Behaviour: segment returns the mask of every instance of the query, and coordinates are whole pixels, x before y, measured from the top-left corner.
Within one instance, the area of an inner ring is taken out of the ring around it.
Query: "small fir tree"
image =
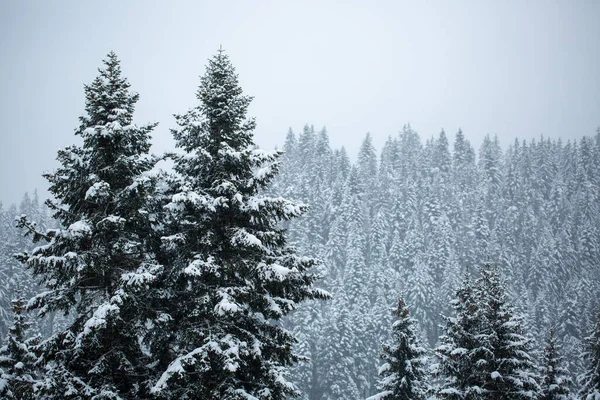
[[[586,338],[587,344],[587,350],[584,354],[584,358],[588,364],[586,372],[579,377],[579,381],[581,385],[578,395],[581,400],[600,400],[600,313],[599,313],[593,330],[590,336]]]
[[[379,393],[369,398],[368,400],[409,400],[424,399],[427,394],[425,361],[426,351],[421,345],[416,329],[416,321],[409,316],[409,311],[402,297],[398,302],[398,307],[394,314],[397,318],[392,327],[392,342],[384,345],[381,357],[385,362],[378,371],[381,377],[378,385]]]
[[[570,387],[572,383],[571,379],[568,374],[568,370],[563,365],[563,357],[560,353],[562,347],[557,341],[555,329],[551,328],[548,333],[546,345],[544,349],[543,362],[541,369],[542,376],[541,385],[542,392],[539,400],[567,400],[571,398],[570,393]]]
[[[6,344],[0,348],[0,397],[9,399],[22,400],[34,399],[34,386],[36,382],[36,371],[35,364],[37,360],[35,349],[38,343],[38,337],[26,338],[26,332],[30,325],[26,320],[25,309],[25,300],[18,292],[18,297],[12,301],[13,324],[9,329],[5,342]]]

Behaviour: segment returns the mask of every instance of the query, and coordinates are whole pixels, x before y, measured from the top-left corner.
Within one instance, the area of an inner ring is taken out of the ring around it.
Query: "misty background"
[[[256,97],[248,113],[258,119],[255,141],[263,148],[282,147],[289,126],[299,133],[305,123],[327,128],[333,148],[345,146],[353,159],[365,134],[370,131],[377,149],[407,122],[426,139],[444,130],[452,137],[459,127],[477,149],[487,133],[498,134],[503,148],[517,138],[528,139],[540,137],[574,139],[593,134],[600,123],[600,23],[600,1],[440,1],[436,2],[362,1],[335,2],[331,1],[232,1],[214,2],[104,1],[100,3],[69,1],[51,2],[6,0],[0,3],[0,87],[0,202],[17,203],[25,191],[39,190],[41,198],[48,196],[42,172],[56,168],[56,151],[79,140],[72,135],[84,110],[83,84],[92,81],[103,58],[112,49],[122,58],[123,73],[140,96],[136,114],[138,125],[153,121],[161,123],[152,135],[155,153],[174,147],[169,128],[174,127],[173,113],[182,113],[196,104],[195,92],[207,60],[221,45],[231,57],[246,94]]]

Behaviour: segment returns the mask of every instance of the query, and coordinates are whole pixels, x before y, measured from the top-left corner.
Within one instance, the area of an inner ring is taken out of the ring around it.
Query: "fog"
[[[567,140],[593,134],[600,122],[600,24],[600,2],[594,1],[443,1],[435,2],[363,1],[348,2],[308,1],[286,2],[250,1],[196,2],[106,1],[94,3],[71,1],[49,2],[8,0],[0,3],[0,87],[0,200],[6,204],[19,201],[24,192],[38,188],[44,197],[47,185],[40,173],[55,168],[56,149],[78,142],[72,134],[84,109],[83,85],[92,81],[105,55],[113,49],[122,61],[123,72],[140,96],[135,121],[140,124],[155,121],[161,123],[154,133],[154,151],[161,152],[172,147],[169,129],[174,126],[173,113],[183,113],[195,104],[195,93],[207,59],[222,45],[232,59],[246,94],[256,97],[249,113],[257,118],[256,143],[265,149],[282,145],[289,126],[298,132],[305,123],[327,127],[333,147],[345,146],[353,157],[363,136],[370,131],[378,148],[408,122],[425,139],[444,129],[452,137],[459,127],[477,148],[486,133],[498,134],[504,146],[516,138],[528,140],[542,136]]]

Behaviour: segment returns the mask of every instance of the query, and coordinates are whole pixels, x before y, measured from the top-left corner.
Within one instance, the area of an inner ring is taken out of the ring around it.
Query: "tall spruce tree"
[[[0,348],[0,397],[8,399],[23,400],[34,399],[34,387],[37,377],[35,364],[37,360],[37,356],[35,350],[38,343],[38,337],[27,337],[27,331],[31,325],[26,321],[25,308],[25,300],[18,292],[16,297],[12,302],[13,323],[8,332],[5,345]]]
[[[174,156],[175,175],[170,182],[171,194],[163,224],[163,259],[165,270],[161,280],[160,303],[165,312],[156,328],[166,333],[155,340],[151,350],[159,357],[157,367],[163,371],[151,391],[160,398],[185,399],[282,399],[299,395],[297,389],[286,379],[288,367],[300,359],[291,349],[297,339],[278,322],[303,300],[329,297],[327,293],[312,287],[318,277],[310,270],[317,262],[313,259],[299,256],[286,243],[286,235],[279,223],[301,215],[307,207],[279,197],[268,197],[262,193],[278,171],[280,152],[267,152],[255,148],[253,141],[254,120],[245,118],[251,98],[243,95],[233,66],[225,53],[220,49],[209,61],[197,94],[199,104],[185,114],[176,117],[178,128],[172,131],[178,148],[184,153]]]
[[[555,328],[551,328],[548,333],[546,345],[544,349],[543,360],[543,364],[541,368],[542,377],[541,382],[541,386],[542,392],[539,400],[567,400],[571,398],[570,393],[570,387],[572,383],[567,370],[563,365],[564,357],[560,354],[561,350],[561,346],[557,341]]]
[[[147,393],[147,359],[145,350],[137,338],[143,335],[145,316],[145,286],[155,277],[156,267],[146,250],[145,239],[152,231],[147,208],[147,197],[152,185],[147,174],[155,162],[148,154],[150,147],[149,134],[156,124],[139,127],[133,123],[134,108],[139,96],[129,90],[130,84],[121,75],[120,62],[112,51],[104,61],[98,76],[91,84],[84,87],[86,115],[80,117],[80,125],[75,134],[83,138],[83,144],[70,146],[58,152],[59,169],[44,176],[50,183],[49,189],[55,200],[47,202],[60,226],[41,233],[24,217],[18,223],[34,232],[34,241],[42,240],[47,243],[20,257],[47,289],[30,301],[29,306],[43,316],[54,311],[74,315],[74,321],[66,329],[55,334],[41,345],[42,360],[46,368],[46,376],[40,387],[40,395],[48,399],[124,399],[143,398]]]
[[[418,400],[426,398],[427,388],[426,382],[427,372],[425,368],[426,360],[425,361],[426,351],[421,345],[416,327],[416,321],[409,316],[409,311],[403,299],[399,299],[397,309],[394,313],[397,318],[392,327],[392,342],[384,344],[381,357],[385,362],[379,369],[380,380],[378,385],[379,393],[369,398],[368,400]]]
[[[584,357],[588,365],[585,373],[580,376],[578,380],[582,386],[578,394],[579,398],[583,400],[600,400],[600,312],[597,317],[597,320],[590,336],[586,338],[587,344],[587,350],[584,354]]]

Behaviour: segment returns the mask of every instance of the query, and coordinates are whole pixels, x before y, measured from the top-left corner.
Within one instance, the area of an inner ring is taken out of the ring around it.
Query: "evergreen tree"
[[[377,157],[375,149],[372,143],[372,137],[368,132],[363,140],[357,157],[356,167],[359,180],[358,184],[364,199],[373,199],[375,196],[377,177]],[[370,213],[372,210],[372,203],[367,204]]]
[[[397,319],[392,326],[392,342],[384,345],[381,357],[386,362],[379,368],[380,379],[378,387],[380,392],[367,400],[409,400],[424,399],[427,391],[426,382],[427,373],[425,369],[426,359],[425,361],[426,350],[420,345],[419,337],[415,330],[416,321],[409,316],[409,311],[403,299],[399,299],[395,315]]]
[[[442,129],[435,143],[434,155],[435,159],[435,164],[444,178],[451,172],[452,161],[449,149],[449,142],[444,130]]]
[[[349,309],[350,303],[343,288],[334,293],[334,299],[329,310],[330,322],[323,330],[324,336],[321,359],[322,360],[320,386],[321,396],[314,399],[323,400],[353,400],[361,397],[360,384],[362,383],[357,377],[357,370],[361,367],[360,360],[363,353],[362,343],[357,343],[359,335],[356,329],[356,317]]]
[[[435,349],[435,354],[438,361],[436,372],[440,379],[439,387],[437,393],[437,397],[455,400],[464,399],[481,399],[483,391],[481,378],[477,371],[485,364],[484,358],[487,351],[487,344],[484,336],[480,335],[482,329],[483,321],[481,305],[475,295],[475,289],[470,275],[466,273],[460,286],[456,291],[455,298],[450,302],[455,315],[451,317],[445,317],[446,322],[440,340],[441,344]]]
[[[0,396],[7,399],[26,400],[35,398],[34,393],[34,386],[36,382],[36,371],[34,365],[37,360],[35,350],[38,341],[38,337],[27,338],[26,332],[30,325],[25,319],[25,299],[20,295],[12,301],[13,323],[8,332],[5,345],[0,348]]]
[[[526,399],[537,398],[540,390],[535,372],[536,368],[530,356],[531,342],[524,334],[520,317],[515,316],[511,305],[507,302],[504,287],[496,268],[486,264],[480,271],[481,276],[472,287],[468,276],[457,294],[457,298],[453,303],[457,318],[448,318],[441,346],[436,349],[436,354],[440,362],[438,372],[443,379],[438,393],[439,397],[454,399]]]
[[[538,397],[540,389],[535,372],[536,368],[530,355],[531,347],[531,340],[525,334],[522,328],[522,317],[515,314],[512,306],[506,298],[505,288],[496,266],[486,265],[480,269],[481,278],[476,281],[476,296],[481,306],[484,326],[480,334],[484,335],[488,351],[484,356],[484,362],[478,372],[482,380],[482,386],[487,399],[529,399]]]
[[[0,332],[6,332],[11,322],[10,309],[11,296],[10,287],[7,283],[10,282],[11,275],[11,270],[10,266],[14,261],[6,244],[8,240],[11,225],[8,212],[3,209],[3,205],[0,201],[0,281],[6,283],[0,286]]]
[[[56,311],[74,316],[74,321],[64,330],[58,332],[42,344],[41,351],[47,374],[41,385],[41,395],[45,398],[70,399],[139,398],[147,395],[148,363],[147,351],[138,338],[144,336],[146,313],[145,286],[155,278],[156,266],[148,254],[145,238],[151,235],[152,228],[146,205],[151,183],[148,173],[155,162],[148,154],[150,148],[149,135],[155,124],[139,127],[133,123],[133,113],[139,96],[129,90],[130,85],[121,75],[120,62],[112,51],[104,61],[104,66],[92,84],[84,86],[87,115],[80,117],[80,125],[75,133],[83,139],[83,146],[74,145],[58,151],[59,170],[45,175],[51,185],[49,190],[56,200],[47,202],[61,227],[42,232],[24,216],[18,224],[32,231],[34,241],[43,240],[47,243],[20,257],[47,289],[30,301],[29,306],[43,316]]]
[[[233,66],[225,53],[221,50],[209,60],[197,94],[199,105],[176,119],[179,126],[173,133],[177,145],[184,153],[174,157],[176,174],[170,181],[171,196],[163,223],[163,245],[161,255],[165,269],[160,281],[157,301],[166,312],[156,320],[151,350],[159,358],[156,367],[163,372],[151,391],[160,398],[187,399],[279,399],[300,395],[287,378],[287,368],[300,359],[291,349],[297,339],[278,322],[304,300],[329,297],[326,293],[313,287],[317,277],[310,269],[317,263],[314,259],[298,256],[286,243],[286,235],[279,223],[301,215],[307,207],[278,197],[268,197],[262,193],[278,171],[280,151],[273,153],[255,149],[253,142],[254,119],[245,119],[251,98],[243,95]],[[300,152],[309,151],[311,129],[299,139]]]
[[[590,336],[586,338],[587,344],[587,350],[584,354],[584,358],[587,362],[587,368],[585,373],[580,376],[578,380],[582,386],[578,394],[579,398],[583,400],[600,400],[600,313],[599,313],[593,330]]]
[[[549,330],[543,357],[543,365],[541,369],[542,374],[541,387],[542,391],[540,400],[566,400],[570,399],[570,389],[569,387],[572,383],[567,371],[563,365],[563,358],[561,354],[561,347],[557,342],[555,328]]]

